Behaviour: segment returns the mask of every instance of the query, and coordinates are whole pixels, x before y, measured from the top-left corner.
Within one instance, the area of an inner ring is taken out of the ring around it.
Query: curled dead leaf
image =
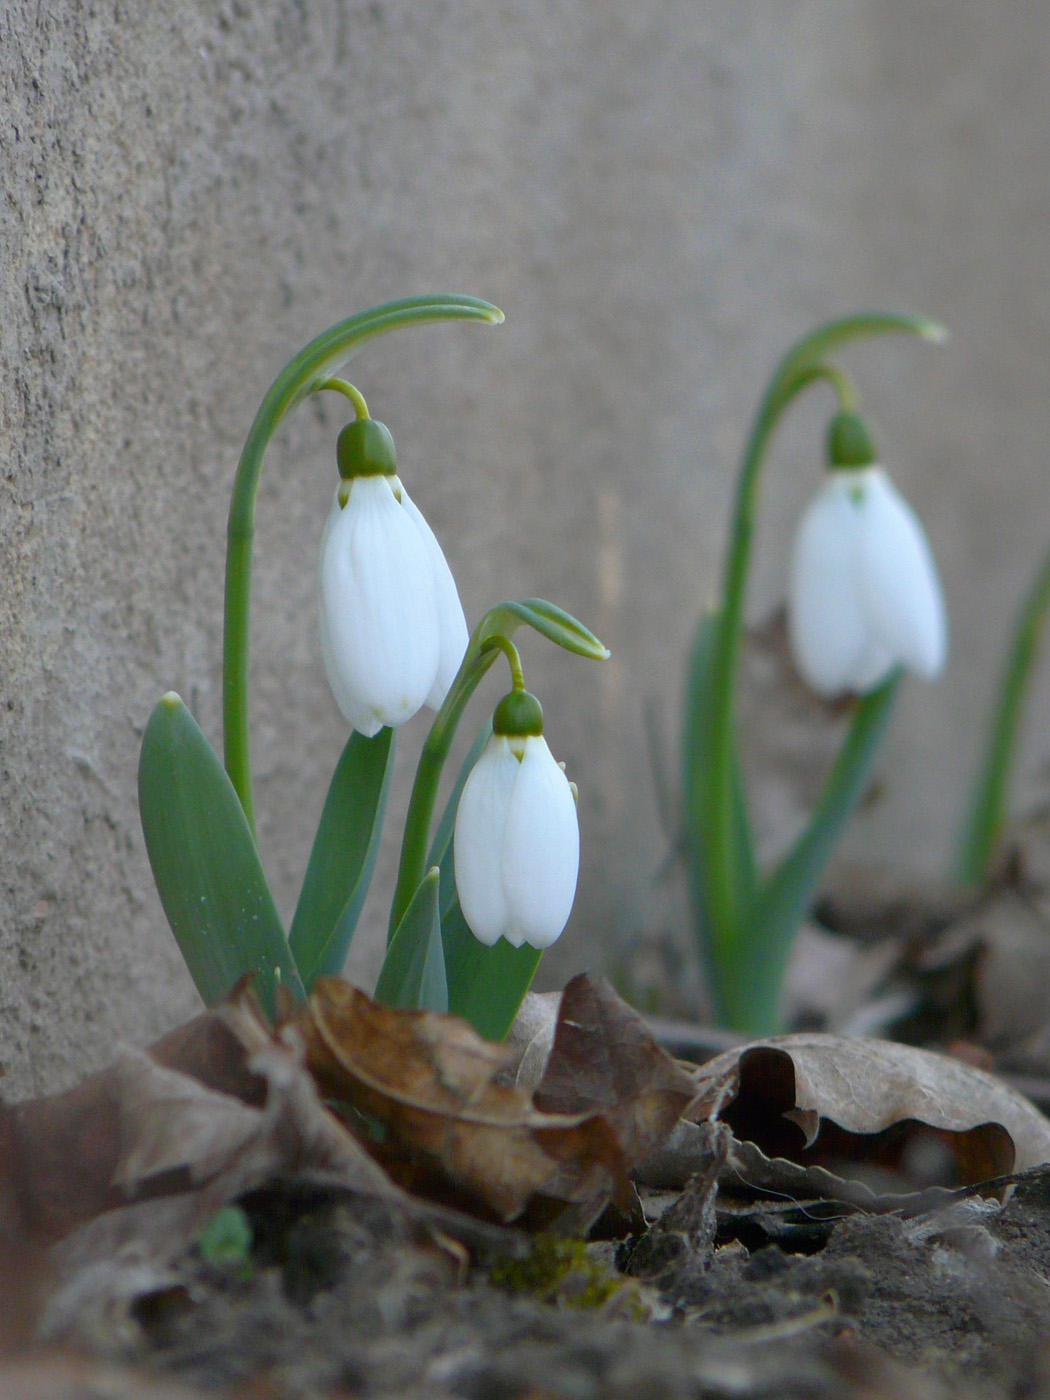
[[[550,1000],[532,1002],[536,1014],[521,1023],[518,1049],[484,1042],[464,1020],[435,1013],[406,1011],[380,1005],[338,978],[319,979],[297,1024],[306,1044],[307,1064],[325,1093],[376,1126],[372,1151],[406,1189],[528,1224],[587,1223],[611,1200],[629,1202],[628,1170],[669,1132],[694,1094],[693,1081],[656,1043],[642,1021],[608,986],[581,975],[566,987],[552,1025]],[[534,1099],[513,1082],[521,1070],[521,1056],[550,1038],[553,1043]]]
[[[553,1114],[538,1112],[520,1090],[497,1081],[509,1058],[503,1047],[481,1039],[466,1022],[453,1016],[385,1007],[339,978],[319,978],[297,1023],[305,1043],[308,1066],[325,1095],[351,1108],[375,1125],[373,1152],[407,1189],[494,1214],[502,1220],[515,1219],[537,1196],[595,1210],[626,1183],[622,1149],[609,1123],[597,1113]]]
[[[947,1056],[896,1043],[814,1034],[780,1036],[722,1054],[704,1066],[699,1081],[708,1088],[706,1115],[721,1118],[741,1141],[752,1143],[768,1157],[784,1157],[805,1166],[824,1166],[846,1176],[864,1164],[894,1170],[906,1189],[931,1185],[967,1185],[1050,1162],[1050,1124],[1028,1101],[992,1075]]]

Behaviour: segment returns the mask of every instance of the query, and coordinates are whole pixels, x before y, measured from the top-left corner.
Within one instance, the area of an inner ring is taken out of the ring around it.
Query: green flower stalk
[[[979,886],[989,877],[1005,820],[1008,782],[1014,762],[1025,694],[1038,656],[1050,604],[1050,554],[1048,550],[1020,607],[1006,655],[991,719],[985,753],[972,794],[957,861],[956,875],[961,884]]]

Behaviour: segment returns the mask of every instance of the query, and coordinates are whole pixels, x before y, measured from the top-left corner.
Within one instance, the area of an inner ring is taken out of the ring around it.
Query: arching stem
[[[338,388],[344,381],[332,381],[331,374],[374,336],[405,326],[463,319],[498,325],[504,318],[500,310],[485,301],[456,295],[413,297],[372,308],[336,324],[313,340],[288,363],[269,388],[253,421],[239,461],[232,494],[228,524],[224,621],[223,678],[223,718],[225,766],[254,836],[255,828],[250,760],[247,687],[248,675],[250,598],[255,504],[264,453],[280,421],[295,404],[322,387]]]

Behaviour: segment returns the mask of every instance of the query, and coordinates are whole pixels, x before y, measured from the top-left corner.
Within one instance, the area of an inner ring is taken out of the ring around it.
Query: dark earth
[[[250,1250],[221,1263],[190,1250],[166,1282],[97,1317],[86,1304],[77,1318],[52,1323],[65,1342],[108,1362],[57,1375],[47,1352],[12,1366],[0,1394],[23,1396],[163,1396],[168,1378],[180,1383],[176,1394],[278,1397],[461,1397],[472,1400],[704,1397],[829,1397],[1050,1397],[1050,1169],[1037,1169],[1017,1180],[1007,1205],[964,1193],[935,1210],[910,1215],[853,1213],[793,1230],[794,1246],[769,1239],[785,1227],[776,1212],[722,1215],[712,1183],[696,1178],[647,1231],[621,1241],[517,1240],[505,1230],[467,1246],[439,1228],[406,1219],[398,1208],[352,1195],[284,1183],[253,1194],[241,1203],[253,1234]]]

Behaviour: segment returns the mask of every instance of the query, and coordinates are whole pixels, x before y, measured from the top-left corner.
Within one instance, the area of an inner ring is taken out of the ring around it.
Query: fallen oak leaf
[[[319,978],[295,1023],[305,1042],[307,1062],[323,1093],[378,1124],[382,1140],[371,1143],[371,1150],[406,1189],[490,1213],[505,1221],[518,1219],[533,1201],[544,1226],[565,1208],[574,1207],[574,1220],[596,1214],[610,1197],[626,1194],[627,1184],[624,1150],[610,1122],[598,1113],[554,1114],[539,1112],[516,1087],[497,1082],[509,1059],[502,1047],[482,1039],[460,1017],[383,1006],[338,977]]]
[[[722,1054],[698,1070],[698,1083],[720,1086],[709,1113],[727,1123],[739,1140],[752,1143],[767,1157],[783,1157],[802,1165],[833,1166],[840,1176],[865,1163],[890,1164],[903,1176],[905,1188],[938,1184],[973,1184],[1050,1161],[1050,1124],[1030,1103],[994,1076],[952,1058],[892,1042],[853,1039],[813,1033],[777,1037]],[[948,1153],[955,1181],[936,1182],[914,1171],[929,1143]]]

